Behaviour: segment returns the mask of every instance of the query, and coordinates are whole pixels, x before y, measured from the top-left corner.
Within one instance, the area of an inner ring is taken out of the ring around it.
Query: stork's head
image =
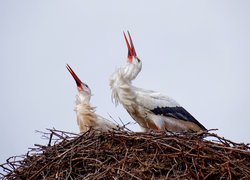
[[[125,40],[127,45],[128,51],[128,55],[127,59],[128,65],[125,70],[125,76],[130,80],[131,80],[135,79],[138,74],[141,70],[142,66],[142,62],[141,61],[137,56],[135,48],[131,37],[129,31],[128,32],[129,42],[128,39],[125,33],[123,32]]]
[[[66,63],[66,67],[71,74],[74,79],[76,83],[77,87],[79,93],[84,95],[89,96],[89,99],[91,95],[91,91],[87,84],[83,83],[74,72],[71,67],[67,64]]]

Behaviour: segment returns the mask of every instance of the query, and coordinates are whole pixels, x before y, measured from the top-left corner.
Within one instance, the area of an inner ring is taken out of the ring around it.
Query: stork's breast
[[[132,105],[128,110],[127,108],[127,110],[130,115],[138,124],[144,128],[149,129],[158,130],[158,128],[156,124],[150,119],[149,118],[147,114],[149,113],[144,109],[143,109],[139,106]]]

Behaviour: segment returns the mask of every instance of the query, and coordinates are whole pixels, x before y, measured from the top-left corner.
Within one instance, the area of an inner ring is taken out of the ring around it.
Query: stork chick
[[[106,132],[106,131],[118,129],[118,126],[106,119],[100,116],[95,113],[95,108],[90,105],[91,91],[87,84],[83,83],[74,72],[71,67],[67,64],[66,67],[73,77],[77,85],[78,93],[76,96],[76,100],[75,102],[76,106],[75,108],[77,119],[77,123],[79,127],[81,133],[88,131],[91,128],[99,131]]]
[[[174,132],[196,131],[205,130],[207,129],[200,123],[187,111],[174,100],[169,97],[162,94],[158,92],[147,90],[136,87],[132,85],[132,80],[134,80],[142,69],[142,62],[137,56],[133,42],[128,31],[129,42],[124,32],[123,34],[127,45],[128,51],[127,63],[125,67],[117,69],[111,76],[110,80],[110,84],[112,92],[112,100],[114,100],[116,105],[120,102],[133,119],[141,126],[144,131],[155,130],[162,131],[166,130]]]

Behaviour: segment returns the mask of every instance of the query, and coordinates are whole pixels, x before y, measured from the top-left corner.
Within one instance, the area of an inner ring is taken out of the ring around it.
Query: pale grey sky
[[[120,1],[69,1],[61,0],[53,1],[49,0],[37,1],[28,0],[18,1],[11,0],[7,1],[0,0],[0,80],[1,85],[0,102],[0,137],[1,151],[0,162],[4,162],[9,157],[13,155],[25,154],[34,143],[41,144],[47,143],[35,130],[45,131],[45,128],[55,128],[66,131],[79,132],[75,115],[73,110],[76,91],[75,83],[65,67],[68,62],[82,80],[89,85],[93,92],[92,105],[97,107],[97,113],[107,118],[109,113],[117,121],[119,116],[124,122],[133,121],[121,106],[115,107],[111,101],[111,92],[109,86],[109,77],[116,68],[124,66],[126,62],[127,50],[122,31],[129,30],[133,38],[137,53],[143,63],[143,70],[133,84],[142,88],[159,91],[170,96],[176,100],[207,128],[218,128],[217,134],[238,142],[250,142],[249,120],[250,80],[250,1],[165,1],[136,1],[132,0]],[[141,131],[137,125],[132,125],[131,130]]]

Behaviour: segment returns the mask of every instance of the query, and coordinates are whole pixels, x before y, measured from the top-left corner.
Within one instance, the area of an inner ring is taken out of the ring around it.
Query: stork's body
[[[112,91],[112,97],[116,104],[121,103],[134,120],[146,131],[152,130],[167,130],[175,132],[190,131],[195,131],[206,130],[206,128],[200,123],[189,113],[174,100],[169,97],[162,94],[158,92],[146,90],[133,86],[132,82],[137,76],[141,70],[142,64],[140,60],[137,56],[135,50],[132,40],[129,33],[130,45],[124,33],[124,35],[128,48],[128,61],[126,66],[115,71],[112,75],[110,79],[110,84]]]
[[[74,72],[69,65],[65,65],[75,80],[77,85],[78,92],[79,92],[76,96],[76,102],[75,100],[76,105],[75,109],[77,118],[77,123],[79,127],[81,133],[88,131],[91,128],[102,132],[106,132],[106,131],[118,129],[118,126],[113,123],[110,121],[100,116],[95,113],[95,108],[90,105],[91,91],[87,84],[83,83],[77,76]]]

